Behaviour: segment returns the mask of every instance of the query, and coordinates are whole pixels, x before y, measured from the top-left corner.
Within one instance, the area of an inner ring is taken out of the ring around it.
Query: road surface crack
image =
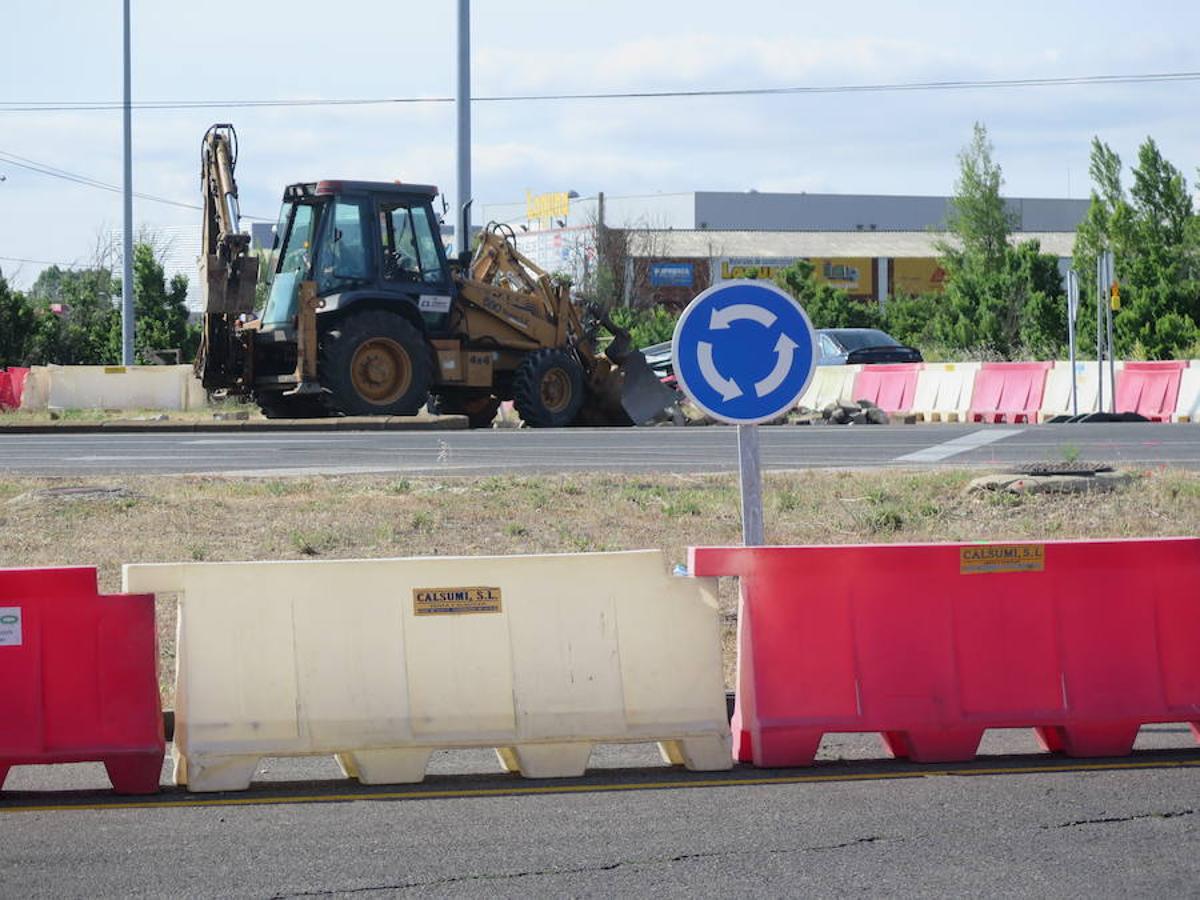
[[[1128,816],[1099,818],[1095,819],[1079,820],[1053,825],[1040,825],[1041,830],[1048,830],[1077,827],[1091,825],[1118,824],[1150,819],[1170,819],[1195,815],[1197,810],[1191,809],[1184,809],[1162,812],[1136,814]]]
[[[291,900],[303,897],[323,897],[345,894],[359,894],[382,891],[394,891],[432,888],[471,882],[512,880],[531,877],[571,875],[606,872],[629,866],[661,865],[704,859],[761,854],[772,855],[826,852],[852,848],[895,839],[878,836],[868,836],[836,844],[786,848],[716,851],[681,854],[670,856],[623,860],[611,863],[567,868],[556,868],[447,877],[420,881],[402,882],[353,888],[339,888],[274,895],[270,900]]]

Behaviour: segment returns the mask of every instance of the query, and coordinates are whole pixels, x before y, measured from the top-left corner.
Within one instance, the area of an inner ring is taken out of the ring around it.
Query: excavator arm
[[[216,124],[209,128],[203,139],[201,154],[201,175],[203,202],[203,232],[200,260],[200,278],[204,299],[204,319],[202,340],[196,363],[196,371],[207,389],[246,389],[247,368],[242,357],[245,347],[239,333],[239,315],[253,312],[259,260],[250,254],[250,235],[240,232],[238,190],[234,174],[237,157],[237,136],[232,124]]]

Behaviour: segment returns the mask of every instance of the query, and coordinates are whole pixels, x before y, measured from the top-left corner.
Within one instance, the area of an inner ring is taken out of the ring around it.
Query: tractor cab
[[[292,184],[285,191],[273,251],[265,273],[268,293],[260,330],[264,336],[281,330],[290,338],[296,326],[302,282],[314,282],[320,317],[366,302],[377,304],[412,303],[429,334],[444,331],[451,304],[452,285],[438,222],[431,205],[438,189],[424,185],[328,180],[314,183]]]

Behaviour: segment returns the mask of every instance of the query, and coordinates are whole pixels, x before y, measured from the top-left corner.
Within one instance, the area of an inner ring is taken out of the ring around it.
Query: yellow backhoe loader
[[[459,265],[447,259],[432,204],[438,189],[426,185],[335,180],[288,185],[266,272],[267,300],[260,316],[254,309],[258,262],[249,252],[249,237],[238,232],[235,133],[231,125],[214,125],[205,135],[202,157],[205,211],[201,282],[205,293],[204,333],[196,368],[209,391],[252,396],[267,416],[414,415],[426,404],[438,412],[465,414],[474,428],[490,424],[501,400],[511,400],[526,424],[539,428],[581,424],[642,424],[667,415],[677,395],[659,382],[628,338],[600,309],[574,301],[568,289],[517,251],[512,230],[495,224],[485,228],[469,261]],[[597,349],[602,327],[615,336],[603,354]]]

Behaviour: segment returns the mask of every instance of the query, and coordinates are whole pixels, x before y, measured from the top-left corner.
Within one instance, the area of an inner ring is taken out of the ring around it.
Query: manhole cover
[[[1092,476],[1099,473],[1114,471],[1113,466],[1103,463],[1076,461],[1069,462],[1065,461],[1056,463],[1050,462],[1044,462],[1015,465],[1006,471],[1012,474],[1035,476],[1075,475],[1082,476]]]

